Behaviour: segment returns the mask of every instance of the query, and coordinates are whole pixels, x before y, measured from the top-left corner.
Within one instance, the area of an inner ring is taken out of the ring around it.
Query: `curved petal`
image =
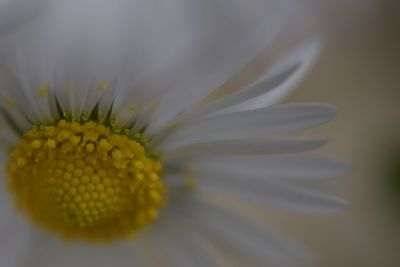
[[[113,114],[117,118],[130,118],[132,106],[138,105],[142,107],[161,94],[157,109],[152,117],[152,127],[149,132],[155,131],[176,115],[208,94],[223,83],[246,65],[270,42],[274,39],[284,24],[290,8],[287,0],[251,0],[244,2],[240,0],[197,1],[193,0],[167,0],[162,3],[152,0],[129,1],[125,0],[107,1],[101,0],[52,1],[49,10],[35,22],[7,39],[0,53],[8,59],[7,65],[17,78],[20,92],[25,95],[27,105],[21,105],[28,117],[33,121],[51,118],[54,113],[54,101],[50,98],[41,98],[39,90],[42,85],[49,85],[48,91],[56,95],[62,108],[76,118],[91,109],[98,101],[106,103],[104,112],[108,112],[110,99],[113,100]],[[103,81],[112,85],[114,92],[103,97],[104,93],[99,85]]]
[[[254,139],[244,139],[224,140],[196,143],[180,147],[169,146],[167,142],[161,149],[165,152],[165,156],[169,159],[177,157],[199,157],[204,156],[206,157],[218,155],[245,155],[268,154],[285,154],[305,152],[318,148],[326,143],[326,139],[314,139],[288,138],[284,139],[272,138],[269,139],[265,138],[261,139],[258,138]]]
[[[247,87],[223,98],[200,107],[192,111],[185,112],[175,121],[180,122],[201,116],[208,116],[219,115],[237,111],[253,109],[264,107],[273,103],[278,100],[278,96],[280,97],[286,94],[291,90],[293,90],[296,86],[305,76],[314,62],[319,50],[319,44],[318,40],[311,40],[296,49],[271,68],[270,68],[254,82]]]
[[[266,45],[274,39],[284,24],[288,12],[287,1],[266,0],[268,1],[251,0],[244,2],[240,0],[198,1],[176,1],[169,1],[168,5],[172,5],[177,11],[173,18],[163,14],[163,23],[166,18],[167,24],[160,26],[160,30],[164,31],[168,38],[162,40],[162,53],[169,57],[163,61],[158,61],[157,65],[160,70],[150,77],[155,85],[150,88],[160,87],[166,93],[158,102],[158,107],[155,112],[148,133],[153,133],[160,129],[174,117],[206,96],[234,75],[259,54]]]
[[[198,185],[201,190],[213,192],[219,195],[233,196],[257,205],[266,206],[305,213],[330,213],[340,211],[348,207],[348,203],[340,198],[332,196],[315,189],[306,188],[289,183],[285,181],[267,180],[269,179],[261,180],[249,181],[244,178],[230,177],[221,175],[216,178],[215,176],[210,177],[206,176],[201,177]]]
[[[236,257],[241,260],[245,259],[247,264],[255,264],[255,266],[263,266],[267,265],[276,266],[297,266],[307,260],[307,255],[302,249],[271,231],[246,217],[235,214],[225,207],[221,207],[216,203],[212,203],[203,199],[198,193],[192,198],[188,199],[187,205],[183,205],[175,210],[176,213],[187,218],[195,228],[197,228],[204,233],[204,237],[208,239],[214,244],[221,245],[222,249],[232,256]]]
[[[213,157],[205,159],[191,161],[192,170],[198,177],[198,186],[203,190],[235,196],[254,203],[304,212],[330,212],[340,210],[347,206],[347,203],[339,198],[333,197],[321,192],[317,187],[312,186],[312,182],[318,183],[322,180],[329,180],[345,174],[349,171],[348,165],[342,162],[332,159],[324,157],[309,155],[296,154],[294,155],[239,156],[221,157]],[[307,182],[311,184],[307,186]]]
[[[294,73],[283,83],[272,90],[251,99],[249,99],[237,105],[229,107],[217,113],[218,114],[222,114],[239,111],[256,109],[271,105],[279,101],[293,91],[303,80],[314,64],[321,49],[320,41],[316,39],[312,39],[302,45],[297,49],[290,53],[278,64],[271,69],[270,73],[279,73],[292,66],[298,64],[298,67]]]
[[[171,262],[170,266],[181,266],[183,267],[190,266],[194,267],[209,266],[227,266],[225,265],[221,265],[222,259],[212,248],[211,244],[205,240],[203,236],[197,233],[194,230],[191,224],[183,220],[174,214],[168,213],[158,225],[152,229],[151,238],[159,253],[163,254],[161,258],[165,257],[167,262]],[[161,265],[169,266],[165,262]]]
[[[282,105],[278,105],[265,108],[247,111],[243,111],[207,118],[191,121],[179,127],[161,142],[176,147],[199,142],[229,139],[253,138],[280,133],[287,133],[317,126],[328,121],[333,118],[336,112],[334,106],[323,104],[286,104]]]
[[[319,155],[309,154],[290,154],[286,155],[256,155],[222,156],[209,156],[209,157],[190,161],[191,165],[195,166],[198,171],[205,174],[217,176],[224,173],[226,176],[241,177],[249,181],[253,179],[258,180],[270,179],[297,180],[317,180],[334,178],[348,173],[351,169],[347,163],[333,158]]]

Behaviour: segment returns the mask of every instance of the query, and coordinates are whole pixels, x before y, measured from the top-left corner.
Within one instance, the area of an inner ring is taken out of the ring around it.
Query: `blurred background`
[[[260,58],[230,83],[224,85],[220,93],[239,89],[240,85],[254,78],[283,50],[292,47],[306,36],[317,33],[323,42],[323,49],[316,65],[303,83],[283,102],[321,102],[335,104],[338,109],[337,117],[331,122],[323,126],[300,134],[310,136],[324,136],[329,138],[329,143],[317,152],[349,161],[353,167],[353,171],[348,175],[336,181],[336,192],[351,203],[351,207],[343,213],[325,216],[318,216],[287,213],[274,210],[263,210],[241,207],[244,211],[268,224],[272,224],[282,232],[308,248],[315,256],[315,266],[328,267],[374,267],[378,266],[393,267],[400,267],[400,69],[400,2],[392,0],[301,0],[302,14],[293,19],[278,43],[267,49]]]
[[[324,43],[324,48],[318,63],[302,85],[284,102],[323,102],[335,104],[338,108],[337,118],[323,127],[307,132],[307,134],[327,136],[331,141],[320,150],[325,154],[335,155],[348,161],[353,165],[353,172],[340,180],[337,191],[352,203],[352,207],[341,214],[326,216],[311,216],[279,214],[266,218],[265,221],[273,220],[276,226],[307,246],[317,252],[317,266],[330,267],[378,266],[393,267],[400,266],[400,171],[400,5],[398,1],[382,0],[306,0],[305,9],[311,18],[309,23],[320,33]]]

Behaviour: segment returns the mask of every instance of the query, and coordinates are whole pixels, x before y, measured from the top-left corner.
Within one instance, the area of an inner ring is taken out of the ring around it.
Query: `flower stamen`
[[[9,154],[9,161],[7,167],[9,190],[14,193],[17,207],[27,213],[34,223],[38,224],[47,229],[58,233],[66,238],[83,238],[90,241],[107,240],[129,236],[150,225],[157,218],[158,210],[166,203],[165,187],[160,177],[162,166],[156,159],[148,155],[143,145],[139,142],[125,134],[117,133],[100,123],[91,121],[82,124],[60,120],[56,126],[37,126],[23,135],[18,144]]]

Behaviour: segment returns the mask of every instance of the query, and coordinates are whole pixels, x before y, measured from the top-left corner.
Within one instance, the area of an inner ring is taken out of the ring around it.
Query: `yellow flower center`
[[[17,207],[27,213],[33,222],[66,238],[83,238],[90,241],[106,241],[129,236],[150,225],[156,219],[159,208],[166,203],[165,186],[159,176],[163,166],[146,152],[144,142],[130,134],[113,131],[99,122],[73,123],[62,120],[55,126],[36,126],[31,130],[23,135],[18,144],[10,153],[7,168],[9,190],[14,193]]]

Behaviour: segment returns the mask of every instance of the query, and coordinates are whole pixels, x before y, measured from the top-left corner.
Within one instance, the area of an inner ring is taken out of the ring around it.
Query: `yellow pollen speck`
[[[70,141],[73,146],[77,146],[81,141],[81,138],[78,136],[74,136],[70,138]]]
[[[86,145],[86,150],[89,152],[94,152],[95,148],[94,144],[90,143]]]
[[[109,83],[105,81],[101,81],[103,82],[100,82],[98,86],[100,90],[104,91],[108,89],[109,87]]]
[[[10,108],[10,109],[15,107],[16,106],[14,101],[10,99],[6,99],[4,102],[5,107]]]
[[[195,189],[197,185],[197,174],[193,171],[191,170],[186,176],[184,185],[189,189]]]
[[[70,83],[68,83],[65,88],[65,92],[69,94],[70,93],[72,92],[73,88],[72,84]]]
[[[41,97],[47,97],[49,94],[49,86],[47,85],[43,85],[39,88],[38,95]]]
[[[181,125],[177,122],[175,123],[173,123],[168,126],[168,127],[170,130],[174,130],[178,129]]]
[[[116,134],[100,123],[92,122],[87,122],[83,124],[73,123],[62,120],[55,126],[37,126],[23,135],[18,144],[10,153],[7,168],[9,190],[14,194],[17,207],[28,214],[32,221],[46,229],[57,233],[66,238],[81,238],[91,241],[106,241],[129,236],[150,225],[157,217],[158,211],[166,202],[165,186],[160,178],[162,167],[160,163],[147,155],[143,146],[126,135]]]
[[[42,141],[40,140],[34,140],[31,144],[33,148],[38,149],[42,146]]]
[[[129,108],[129,112],[134,113],[139,111],[139,107],[137,106],[132,106]]]
[[[56,142],[55,140],[49,139],[46,141],[46,146],[48,146],[48,148],[53,149],[51,148],[56,148],[57,143]]]
[[[156,109],[158,107],[158,103],[154,101],[153,101],[149,103],[148,106],[150,109]]]

